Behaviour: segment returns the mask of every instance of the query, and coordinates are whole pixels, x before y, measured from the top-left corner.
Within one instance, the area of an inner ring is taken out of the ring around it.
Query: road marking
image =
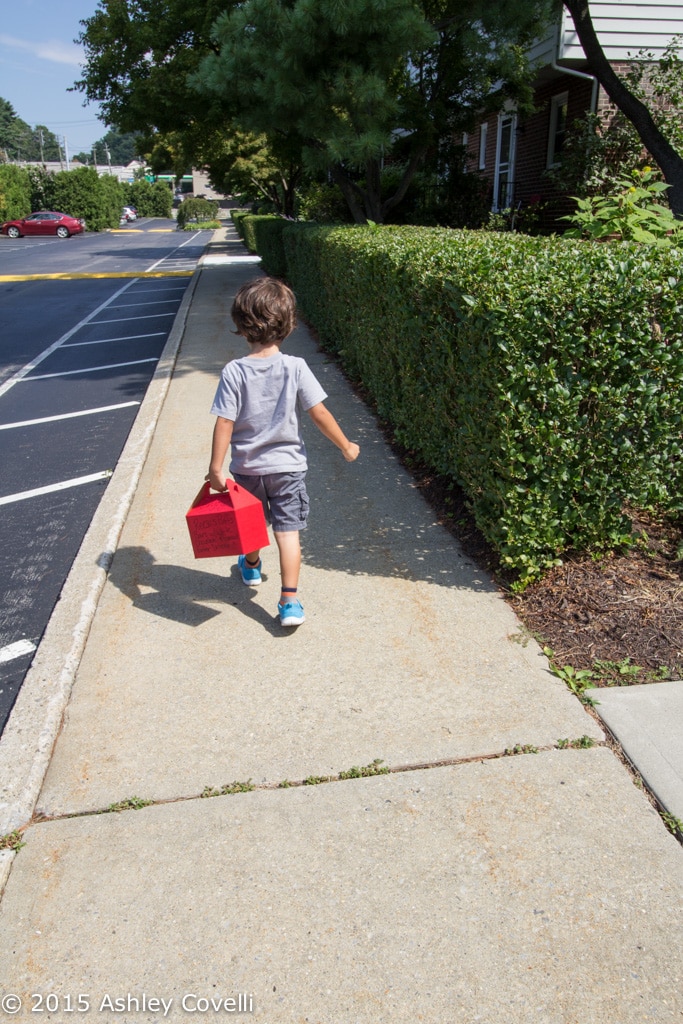
[[[98,339],[89,341],[77,342],[73,342],[63,345],[63,348],[74,347],[78,347],[116,342],[128,341],[151,337],[164,336],[166,332],[153,332],[149,333],[129,336],[123,336],[114,338]]]
[[[147,319],[173,316],[176,316],[176,311],[165,313],[161,313],[132,317],[118,318],[102,321],[93,321],[90,323],[99,325],[106,324],[110,324],[120,322],[138,321],[142,319]],[[114,309],[119,307],[110,307]]]
[[[151,265],[148,271],[152,272],[163,263],[172,258],[174,254],[195,240],[199,236],[200,232],[196,232],[174,249],[172,253],[167,254],[167,256],[163,257]],[[182,271],[178,271],[178,273],[182,273]]]
[[[0,649],[0,664],[4,664],[27,654],[33,653],[36,649],[36,644],[28,640],[24,639],[15,642]]]
[[[127,334],[120,338],[97,338],[93,341],[72,341],[67,345],[62,345],[61,348],[81,348],[85,345],[106,345],[110,344],[114,341],[137,341],[141,338],[163,338],[166,333],[165,331],[153,331],[153,334]],[[112,321],[105,321],[102,323],[112,323]]]
[[[130,401],[123,403],[63,414],[47,417],[4,424],[0,424],[0,430],[19,428],[47,423],[84,416],[101,414],[102,413],[141,405],[140,401]]]
[[[0,386],[0,398],[34,369],[81,329],[92,322],[93,318],[99,314],[133,284],[134,280],[123,286],[112,296],[100,305],[59,339],[32,360]]]
[[[170,298],[170,299],[146,301],[139,301],[135,303],[120,303],[113,307],[118,309],[123,308],[128,308],[153,305],[156,304],[164,304],[175,303],[177,300]]]
[[[38,380],[60,377],[68,375],[92,373],[113,368],[117,368],[153,362],[158,362],[158,357],[145,358],[145,359],[113,364],[108,364],[92,367],[84,367],[73,370],[23,377],[21,382],[32,382]]]
[[[42,274],[8,275],[0,275],[0,283],[11,283],[29,281],[56,280],[112,279],[138,278],[191,277],[195,270],[177,270],[161,271],[149,270],[151,271],[127,272],[109,272],[95,273],[81,272]]]
[[[18,493],[0,498],[0,506],[31,498],[48,494],[73,487],[109,478],[112,474],[112,469],[101,472],[77,478],[73,478],[59,483]]]
[[[225,254],[218,254],[205,256],[203,262],[205,266],[217,265],[259,263],[261,262],[261,257],[254,255],[250,256],[238,255],[233,256]]]

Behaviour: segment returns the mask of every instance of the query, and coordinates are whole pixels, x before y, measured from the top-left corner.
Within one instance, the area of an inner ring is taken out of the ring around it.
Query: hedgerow
[[[233,213],[233,219],[242,238],[249,251],[260,255],[262,267],[266,272],[275,276],[285,276],[287,267],[283,243],[283,231],[291,222],[276,215],[268,214],[261,215],[247,214],[237,218]]]
[[[354,378],[360,379],[400,441],[440,474],[450,475],[466,491],[478,525],[522,585],[558,560],[567,549],[599,551],[624,541],[631,527],[623,511],[626,504],[680,511],[683,506],[683,253],[634,244],[612,243],[597,245],[576,240],[418,228],[330,228],[292,224],[283,232],[288,274],[303,312]]]

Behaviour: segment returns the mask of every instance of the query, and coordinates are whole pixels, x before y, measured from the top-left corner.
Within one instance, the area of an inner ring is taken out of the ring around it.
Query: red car
[[[8,221],[1,226],[0,231],[13,239],[25,235],[55,235],[61,238],[84,232],[84,221],[59,212],[51,211],[36,212],[25,218]]]

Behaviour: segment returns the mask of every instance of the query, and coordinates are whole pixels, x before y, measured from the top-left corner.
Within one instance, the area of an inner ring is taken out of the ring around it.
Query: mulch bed
[[[527,631],[552,651],[556,665],[594,671],[592,685],[622,685],[683,678],[683,523],[641,514],[633,517],[634,532],[640,539],[632,548],[597,560],[587,556],[569,555],[561,565],[516,596],[498,565],[496,555],[477,530],[462,493],[448,482],[430,473],[399,449],[397,453],[415,478],[420,490],[439,516],[439,521],[457,538],[467,553],[493,576]]]

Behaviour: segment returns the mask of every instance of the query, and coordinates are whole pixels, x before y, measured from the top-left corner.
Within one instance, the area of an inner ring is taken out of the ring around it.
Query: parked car
[[[0,228],[0,232],[12,238],[16,238],[26,235],[55,235],[61,238],[66,238],[72,235],[82,233],[85,227],[84,221],[59,212],[51,211],[39,211],[31,214],[27,217],[5,222]]]
[[[125,220],[127,222],[131,222],[137,220],[137,211],[135,207],[129,206],[125,206],[122,211],[121,220]]]

